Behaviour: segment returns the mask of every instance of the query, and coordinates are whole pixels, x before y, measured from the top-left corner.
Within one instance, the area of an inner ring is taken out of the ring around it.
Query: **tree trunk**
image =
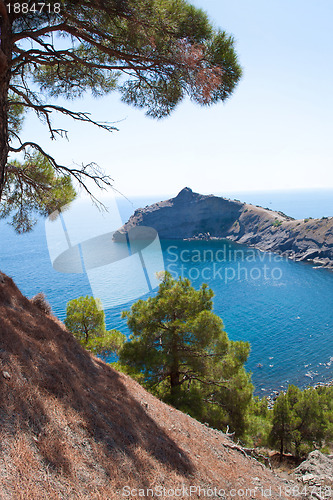
[[[295,441],[295,455],[296,459],[299,459],[300,457],[300,447],[301,441]]]
[[[280,462],[282,462],[284,449],[284,441],[283,436],[280,440]]]
[[[0,31],[1,35],[0,56],[0,202],[5,180],[5,173],[9,150],[8,117],[8,92],[11,73],[12,45],[12,41],[11,22],[7,14],[6,7],[2,0],[0,0]]]
[[[174,388],[180,385],[180,378],[178,364],[177,365],[173,364],[175,365],[173,366],[170,374],[170,377],[171,393],[173,389]]]
[[[173,332],[172,346],[171,349],[172,360],[170,372],[170,382],[171,396],[172,400],[175,405],[178,398],[179,389],[180,383],[179,362],[179,358],[177,338],[176,334]]]

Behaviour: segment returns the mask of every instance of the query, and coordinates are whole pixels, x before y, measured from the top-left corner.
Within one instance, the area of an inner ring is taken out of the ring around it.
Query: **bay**
[[[312,264],[289,261],[273,254],[263,253],[225,241],[162,241],[162,247],[165,267],[174,275],[188,276],[197,289],[205,281],[214,291],[214,310],[223,320],[227,333],[232,340],[245,340],[251,343],[251,354],[246,367],[251,371],[257,394],[264,395],[288,386],[288,382],[303,386],[333,379],[333,272],[323,269],[313,269]],[[30,297],[41,291],[45,293],[55,313],[60,319],[64,319],[67,301],[77,297],[92,294],[90,284],[86,274],[66,274],[55,271],[50,261],[43,220],[39,220],[33,232],[25,235],[16,235],[5,221],[0,221],[0,269],[12,277],[23,293]],[[333,215],[333,190],[314,191],[257,193],[228,193],[227,197],[234,198],[282,211],[296,218],[329,216]],[[124,223],[135,209],[169,197],[135,197],[130,203],[123,198],[118,200],[119,212]],[[131,302],[106,310],[107,327],[119,329],[129,335],[125,321],[120,318],[121,311],[130,307]],[[82,214],[83,219],[90,209],[86,204]],[[125,272],[123,280],[129,279]]]

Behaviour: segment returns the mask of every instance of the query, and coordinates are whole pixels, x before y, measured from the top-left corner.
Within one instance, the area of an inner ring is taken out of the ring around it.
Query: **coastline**
[[[313,262],[316,268],[322,268],[333,269],[333,217],[323,217],[319,219],[308,218],[296,220],[280,211],[274,211],[270,209],[212,195],[202,195],[194,192],[189,188],[184,188],[176,197],[156,203],[136,210],[126,223],[113,234],[114,241],[121,241],[125,234],[138,226],[145,226],[154,228],[161,239],[178,239],[186,241],[196,240],[225,239],[263,251],[275,253],[295,261],[304,261]]]
[[[268,409],[272,409],[277,398],[281,393],[286,393],[286,390],[276,391],[278,390],[272,390],[269,394],[268,396],[262,396],[267,398],[268,404]],[[305,390],[311,388],[318,389],[316,388],[323,387],[333,387],[333,378],[332,380],[325,382],[318,382],[313,385],[309,384],[309,385],[303,388],[301,388],[301,390]]]
[[[306,261],[314,264],[313,269],[322,269],[324,268],[333,271],[333,260],[325,261],[324,259],[316,258],[311,259],[311,258],[304,259],[302,258],[295,258],[295,255],[291,254],[285,255],[282,251],[281,253],[278,249],[274,251],[270,249],[270,251],[279,255],[286,257],[286,258],[295,262]],[[227,236],[223,237],[210,236],[209,233],[204,234],[200,234],[192,237],[181,239],[184,241],[220,241],[227,240],[232,241],[237,244],[239,242]],[[263,253],[268,251],[254,244],[249,244],[248,247],[253,248]]]

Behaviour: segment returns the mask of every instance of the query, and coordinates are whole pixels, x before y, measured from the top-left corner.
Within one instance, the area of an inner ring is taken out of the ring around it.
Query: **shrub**
[[[46,298],[45,294],[42,292],[40,292],[30,299],[30,302],[46,314],[50,314],[52,313],[52,309]]]

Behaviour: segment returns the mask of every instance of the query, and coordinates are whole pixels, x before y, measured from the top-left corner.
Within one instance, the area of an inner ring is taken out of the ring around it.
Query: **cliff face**
[[[169,200],[159,202],[145,208],[136,210],[127,223],[114,234],[114,239],[119,242],[125,233],[136,226],[147,226],[152,227],[158,232],[160,239],[182,239],[206,237],[211,238],[225,238],[266,251],[276,252],[296,260],[311,260],[320,266],[333,267],[333,218],[295,220],[282,213],[240,202],[211,195],[202,195],[195,193],[189,188],[184,188],[176,197]]]
[[[161,239],[177,239],[190,238],[198,234],[210,232],[213,236],[223,237],[233,224],[241,215],[243,208],[243,204],[239,202],[227,200],[223,198],[217,197],[211,195],[207,196],[194,193],[188,188],[184,188],[176,197],[169,200],[159,202],[145,208],[136,210],[129,220],[118,232],[114,234],[114,239],[120,239],[121,235],[136,226],[140,225],[152,227],[156,229]]]

